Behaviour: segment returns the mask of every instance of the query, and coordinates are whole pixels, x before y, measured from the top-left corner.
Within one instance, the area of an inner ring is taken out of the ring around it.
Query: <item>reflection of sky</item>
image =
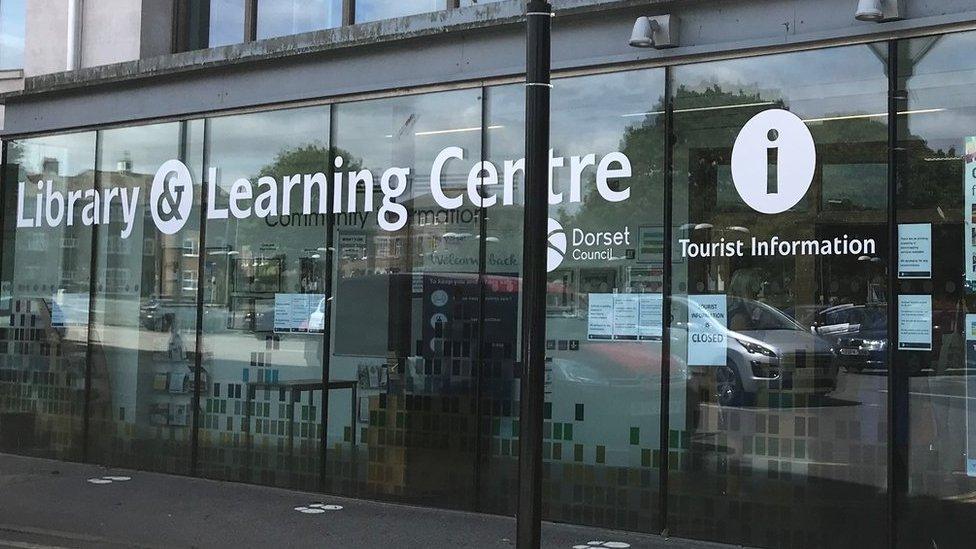
[[[887,84],[884,61],[874,54],[868,46],[836,48],[678,66],[674,70],[675,86],[698,91],[717,85],[725,92],[759,93],[763,100],[775,101],[782,100],[788,109],[802,118],[822,118],[840,115],[881,113],[886,111]]]
[[[0,69],[14,69],[23,67],[23,60],[25,29],[25,10],[24,6],[25,0],[3,0],[0,4]]]
[[[153,176],[162,163],[170,159],[179,158],[179,123],[166,123],[106,130],[101,133],[101,148],[99,164],[100,171],[118,171],[123,162],[131,162],[131,173],[144,175],[149,177]]]
[[[220,187],[228,190],[235,180],[241,178],[254,179],[263,167],[272,165],[280,153],[308,145],[327,146],[329,129],[328,106],[311,107],[215,118],[211,120],[211,134],[210,166],[218,167]],[[324,161],[320,169],[324,171],[325,167]]]
[[[215,47],[243,42],[244,37],[245,15],[244,10],[245,0],[210,0],[209,47]]]
[[[567,190],[569,178],[569,156],[595,153],[597,163],[604,154],[624,149],[624,137],[628,128],[637,128],[647,123],[648,117],[634,114],[649,112],[660,108],[663,104],[664,70],[652,69],[553,80],[551,106],[551,145],[556,156],[565,157],[564,168],[557,169],[555,178],[557,190]],[[524,101],[523,86],[519,84],[489,89],[488,118],[490,127],[502,126],[498,130],[488,131],[489,158],[498,165],[504,160],[521,158],[523,154],[524,114]],[[591,179],[596,168],[590,168],[585,172],[582,192],[585,197],[588,175]],[[569,205],[567,195],[561,208],[569,212],[577,210],[580,205]]]
[[[481,113],[480,90],[473,89],[336,105],[336,147],[350,154],[351,158],[362,162],[362,167],[372,170],[377,179],[389,167],[410,167],[413,183],[412,196],[426,195],[429,191],[429,177],[434,157],[446,147],[456,146],[463,149],[466,159],[462,161],[448,161],[442,174],[443,181],[460,184],[467,179],[468,170],[480,159],[481,135]]]
[[[397,0],[393,1],[387,0],[356,0],[356,7],[355,14],[356,22],[365,22],[435,11],[444,9],[444,0]]]
[[[341,0],[262,0],[258,3],[257,22],[258,39],[295,34],[317,30],[336,27],[341,24]]]
[[[22,148],[21,164],[28,174],[37,174],[41,172],[44,161],[48,159],[58,160],[58,176],[67,177],[75,176],[94,169],[95,132],[80,133],[36,138],[24,140],[19,142]]]
[[[908,92],[908,110],[947,109],[942,111],[909,115],[909,133],[924,139],[930,148],[947,150],[954,146],[957,152],[962,150],[964,137],[976,135],[976,95],[972,94],[976,86],[976,60],[972,57],[976,47],[976,32],[943,35],[935,40],[923,38],[910,41],[908,52],[915,61],[913,69],[914,75],[908,78],[906,85]]]

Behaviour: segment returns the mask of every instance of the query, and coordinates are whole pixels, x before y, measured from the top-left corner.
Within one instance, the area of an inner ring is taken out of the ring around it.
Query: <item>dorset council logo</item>
[[[777,214],[785,211],[797,204],[807,192],[812,182],[816,164],[816,151],[812,135],[804,122],[793,113],[780,109],[770,109],[753,116],[741,129],[734,143],[731,159],[731,169],[734,185],[741,198],[754,210],[767,214]]]
[[[560,223],[549,217],[547,230],[548,236],[547,267],[547,272],[552,272],[560,266],[567,248],[567,239],[563,228]]]
[[[156,173],[152,184],[150,196],[150,209],[152,217],[157,227],[162,233],[170,235],[175,234],[184,226],[191,211],[193,198],[192,180],[187,166],[179,160],[173,159],[162,164]]]

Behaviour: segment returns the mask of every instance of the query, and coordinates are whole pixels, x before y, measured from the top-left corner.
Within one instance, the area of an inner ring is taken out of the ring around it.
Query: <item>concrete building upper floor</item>
[[[48,108],[45,123],[12,123],[10,109],[4,121],[3,108],[16,104],[46,109],[53,98],[91,94],[121,86],[144,86],[165,79],[220,81],[225,88],[235,85],[231,74],[274,86],[261,92],[259,103],[270,103],[498,78],[516,78],[524,68],[524,0],[0,0],[0,130],[9,135],[83,125],[83,121],[57,119]],[[976,20],[974,0],[899,0],[899,20],[877,24],[856,19],[857,0],[554,0],[553,68],[558,71],[598,66],[665,64],[769,50],[802,48],[932,32],[969,29]],[[673,49],[633,49],[627,44],[635,16],[670,13],[680,25]],[[254,99],[233,100],[235,92],[212,90],[203,106],[184,93],[178,107],[153,111],[151,104],[120,117],[128,119],[167,116],[254,105]],[[309,82],[303,84],[270,74],[292,66]],[[23,121],[40,121],[32,109],[21,109]],[[109,123],[117,117],[97,116],[98,123]]]

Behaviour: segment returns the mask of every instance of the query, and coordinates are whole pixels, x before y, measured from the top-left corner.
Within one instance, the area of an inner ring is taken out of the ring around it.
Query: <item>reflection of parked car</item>
[[[825,309],[816,315],[812,330],[834,344],[836,363],[849,371],[860,371],[866,368],[884,367],[887,346],[886,331],[886,309],[884,304],[859,305],[845,304]]]
[[[259,335],[267,333],[273,332],[274,328],[274,310],[266,310],[248,311],[243,315],[244,324],[247,329]]]
[[[813,328],[815,332],[833,343],[837,363],[848,371],[860,372],[866,369],[887,369],[888,352],[886,303],[877,303],[868,305],[859,305],[847,304],[831,307],[818,314]],[[909,353],[904,356],[905,367],[911,375],[918,374],[928,364],[937,364],[941,350],[940,345],[934,345],[931,351],[924,353]],[[945,319],[944,315],[934,314],[933,341],[939,341],[947,331],[942,327],[952,322],[938,322]]]
[[[140,308],[140,323],[145,329],[153,331],[167,331],[172,320],[171,316],[163,313],[161,302],[157,299],[153,298],[145,302]]]
[[[780,311],[766,304],[750,299],[730,297],[728,303],[727,324],[717,319],[694,302],[675,295],[674,300],[683,303],[693,311],[701,318],[712,318],[715,326],[726,326],[722,331],[725,338],[727,365],[707,367],[715,369],[717,402],[723,405],[737,405],[753,399],[760,392],[766,390],[809,390],[816,393],[826,393],[836,388],[837,372],[830,343],[823,338],[806,330]],[[674,327],[686,332],[697,331],[693,320],[683,326],[677,322]]]

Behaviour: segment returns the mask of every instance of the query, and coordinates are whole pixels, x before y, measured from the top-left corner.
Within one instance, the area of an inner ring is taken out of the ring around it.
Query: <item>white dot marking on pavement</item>
[[[103,476],[105,477],[94,478],[90,478],[86,481],[92,484],[101,485],[110,484],[114,482],[123,482],[131,480],[131,477],[127,476]]]
[[[344,508],[339,505],[329,504],[317,503],[313,503],[308,506],[314,508],[319,508],[328,511],[341,510]]]

